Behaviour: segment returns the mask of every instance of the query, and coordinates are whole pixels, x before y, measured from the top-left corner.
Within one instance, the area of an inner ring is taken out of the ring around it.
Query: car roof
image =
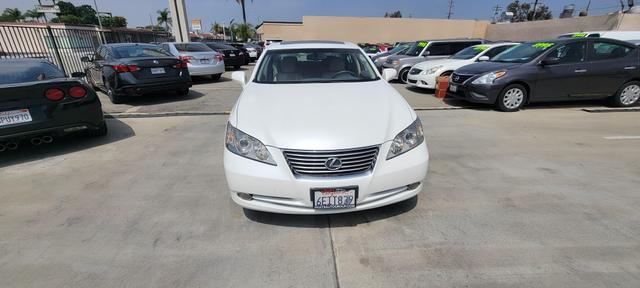
[[[285,41],[271,44],[268,48],[270,50],[300,49],[311,49],[315,48],[326,49],[359,49],[360,47],[353,43],[347,42],[336,41],[318,40],[307,40],[305,41]]]

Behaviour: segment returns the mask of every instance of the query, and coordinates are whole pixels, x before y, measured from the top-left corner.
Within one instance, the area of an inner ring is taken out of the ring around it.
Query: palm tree
[[[219,23],[215,22],[211,27],[210,32],[217,34],[221,34],[223,33],[223,29],[221,25]]]
[[[169,28],[171,20],[170,12],[166,7],[165,9],[157,11],[158,15],[157,20],[158,25],[160,25],[164,24],[165,28],[166,31],[169,32]]]
[[[241,24],[234,25],[234,34],[240,39],[244,42],[249,41],[247,40],[255,35],[255,30],[251,24],[248,23],[244,24],[245,23]]]
[[[246,0],[236,0],[237,3],[241,6],[243,15],[243,23],[245,24],[247,23],[246,18],[245,4]],[[253,0],[250,1],[253,2]]]
[[[32,10],[28,10],[22,15],[25,17],[33,19],[31,20],[36,19],[34,20],[39,21],[40,18],[44,16],[44,13],[37,12],[37,10],[35,9],[30,9]]]
[[[19,9],[15,8],[6,8],[0,17],[1,20],[4,21],[11,22],[16,21],[16,22],[25,18],[21,11]]]

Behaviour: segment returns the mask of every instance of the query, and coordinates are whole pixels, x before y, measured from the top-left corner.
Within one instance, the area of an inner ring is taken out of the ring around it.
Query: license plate
[[[151,74],[163,74],[165,73],[165,69],[163,68],[151,68]]]
[[[201,59],[200,62],[202,64],[209,64],[210,60],[208,59]]]
[[[457,92],[458,88],[456,85],[450,85],[449,89],[450,89],[451,92]]]
[[[356,207],[356,202],[358,187],[347,187],[343,188],[325,188],[311,189],[311,193],[314,204],[314,209],[347,209]]]
[[[28,109],[19,109],[21,110],[4,111],[0,112],[0,126],[5,126],[23,123],[31,122],[32,118]]]

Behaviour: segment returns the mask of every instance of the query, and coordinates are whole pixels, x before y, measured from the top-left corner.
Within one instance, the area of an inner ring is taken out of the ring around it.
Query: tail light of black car
[[[138,66],[134,65],[115,65],[111,67],[118,73],[122,73],[133,72],[139,71],[140,69]]]
[[[45,96],[48,100],[56,102],[61,100],[65,97],[65,93],[62,89],[56,88],[50,88],[45,91]],[[87,89],[81,86],[72,86],[67,91],[69,96],[75,99],[84,98],[87,94]]]
[[[187,66],[188,61],[182,60],[180,60],[180,62],[176,64],[175,63],[172,67],[176,69],[188,68],[188,64]]]

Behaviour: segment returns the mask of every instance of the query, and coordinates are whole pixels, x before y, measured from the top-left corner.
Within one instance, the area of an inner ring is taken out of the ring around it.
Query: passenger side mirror
[[[84,56],[80,58],[81,62],[93,62],[93,58],[92,60],[91,58],[87,56]]]
[[[231,79],[234,81],[241,83],[243,86],[246,85],[245,72],[241,71],[236,71],[231,74]]]
[[[540,63],[544,66],[560,64],[560,59],[556,57],[549,57],[545,59]]]
[[[73,78],[81,78],[86,77],[86,73],[82,72],[72,72],[71,75]]]
[[[489,56],[482,56],[478,58],[478,62],[485,62],[490,60]]]
[[[397,71],[394,69],[384,69],[382,72],[382,77],[385,81],[389,82],[397,78]]]

